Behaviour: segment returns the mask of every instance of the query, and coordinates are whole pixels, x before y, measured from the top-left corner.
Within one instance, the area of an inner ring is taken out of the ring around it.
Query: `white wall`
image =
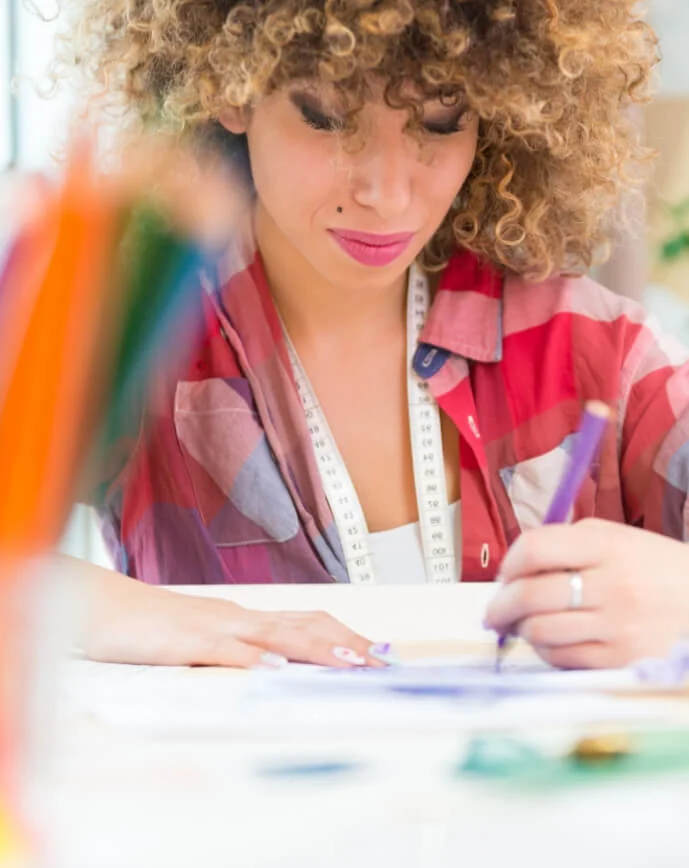
[[[0,170],[4,169],[9,163],[11,154],[10,137],[10,89],[9,85],[11,72],[10,67],[10,22],[7,10],[0,6],[4,14],[0,13]]]
[[[17,51],[18,61],[17,78],[19,110],[18,119],[19,165],[29,170],[49,168],[67,134],[69,118],[73,100],[66,87],[60,88],[52,99],[43,95],[51,90],[51,82],[46,70],[53,53],[53,42],[61,22],[57,19],[59,0],[34,0],[26,5],[20,0],[4,0],[15,4],[17,20]]]
[[[664,59],[661,69],[661,83],[663,95],[672,96],[689,95],[689,0],[653,0],[650,4],[651,20],[659,36]]]

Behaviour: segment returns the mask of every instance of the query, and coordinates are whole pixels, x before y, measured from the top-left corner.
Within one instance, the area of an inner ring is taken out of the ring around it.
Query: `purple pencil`
[[[559,483],[544,519],[544,524],[560,523],[566,521],[586,476],[597,454],[603,436],[611,416],[611,408],[601,401],[594,400],[586,403],[573,450],[566,469]],[[498,637],[496,659],[496,671],[500,672],[501,662],[508,645],[508,635],[504,634]]]
[[[544,524],[560,523],[565,521],[573,506],[588,471],[598,452],[602,437],[610,419],[611,409],[601,401],[589,401],[585,407],[573,450],[567,467],[553,497],[544,520]]]

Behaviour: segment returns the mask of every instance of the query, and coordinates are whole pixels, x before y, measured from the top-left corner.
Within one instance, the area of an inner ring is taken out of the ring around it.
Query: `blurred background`
[[[648,144],[657,149],[660,155],[653,182],[647,192],[648,207],[645,219],[639,219],[638,228],[617,244],[610,262],[595,277],[615,291],[636,298],[670,330],[689,346],[689,51],[686,44],[689,33],[689,0],[648,0],[649,17],[659,36],[663,57],[657,98],[634,117]],[[69,128],[69,118],[77,96],[65,88],[55,91],[47,74],[55,37],[62,25],[59,15],[60,0],[0,0],[0,171],[6,174],[13,170],[50,172]],[[91,512],[81,507],[76,509],[62,545],[66,551],[99,563],[109,563]],[[11,212],[11,202],[0,200],[0,236]]]

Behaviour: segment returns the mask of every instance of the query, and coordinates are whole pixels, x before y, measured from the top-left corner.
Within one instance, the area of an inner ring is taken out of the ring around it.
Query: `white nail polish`
[[[369,656],[375,659],[388,664],[396,664],[400,662],[392,649],[390,643],[378,643],[371,646],[368,651]]]
[[[357,666],[362,666],[366,665],[366,659],[351,649],[337,646],[333,650],[333,656],[342,661],[350,663]]]
[[[285,667],[288,662],[287,658],[277,653],[267,652],[261,656],[258,668],[279,669]]]

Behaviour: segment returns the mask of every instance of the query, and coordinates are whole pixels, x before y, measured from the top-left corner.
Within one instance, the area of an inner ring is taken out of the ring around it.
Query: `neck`
[[[407,274],[403,274],[391,285],[377,287],[370,291],[358,291],[354,286],[349,292],[323,278],[295,249],[277,228],[258,201],[254,217],[254,231],[271,292],[289,335],[295,343],[313,345],[343,341],[350,344],[381,337],[405,328]]]

